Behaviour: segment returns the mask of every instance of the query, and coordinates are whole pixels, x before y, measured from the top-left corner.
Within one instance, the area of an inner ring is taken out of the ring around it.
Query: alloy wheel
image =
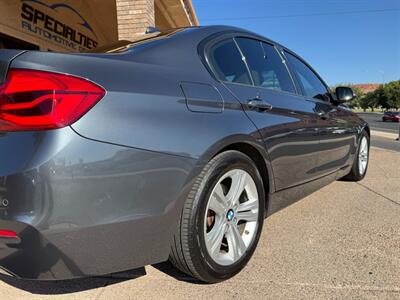
[[[359,161],[358,168],[359,166],[359,171],[360,175],[363,175],[365,172],[367,167],[368,161],[369,150],[368,147],[368,141],[366,137],[364,135],[363,137],[360,144],[359,157],[358,156]]]
[[[239,260],[250,246],[254,239],[258,229],[259,207],[259,197],[255,182],[249,173],[241,169],[235,169],[229,171],[222,176],[214,187],[209,198],[204,223],[204,233],[207,250],[212,259],[217,263],[221,265],[229,265],[233,264]]]

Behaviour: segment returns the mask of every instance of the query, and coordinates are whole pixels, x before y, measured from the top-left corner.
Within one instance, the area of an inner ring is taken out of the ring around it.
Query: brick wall
[[[155,22],[154,4],[154,0],[116,0],[117,9],[118,27],[118,34],[120,40],[127,40],[131,39],[140,34],[143,34],[149,26],[154,26]]]

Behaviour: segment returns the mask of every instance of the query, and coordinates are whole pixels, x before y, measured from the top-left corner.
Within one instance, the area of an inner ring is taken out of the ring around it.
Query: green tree
[[[388,109],[392,109],[392,108],[396,109],[396,110],[400,108],[400,80],[396,81],[393,81],[383,86],[382,87],[382,99],[384,99],[384,102],[382,106],[383,107]]]
[[[371,92],[362,96],[362,98],[360,98],[359,103],[360,107],[365,111],[369,108],[371,108],[372,112],[378,105],[377,96],[376,98],[375,92]]]
[[[368,107],[379,107],[386,110],[391,109],[398,109],[400,106],[400,81],[393,81],[387,84],[381,85],[376,91],[367,94],[367,98],[365,101],[364,106],[368,105]]]

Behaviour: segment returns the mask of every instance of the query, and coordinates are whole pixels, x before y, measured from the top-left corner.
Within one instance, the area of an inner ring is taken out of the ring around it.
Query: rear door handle
[[[267,111],[272,109],[272,105],[271,104],[266,102],[259,98],[253,98],[255,99],[250,99],[248,102],[248,107],[251,109],[262,111]]]

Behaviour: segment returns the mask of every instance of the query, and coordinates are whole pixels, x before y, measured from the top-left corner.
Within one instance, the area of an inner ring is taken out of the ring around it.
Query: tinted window
[[[210,54],[211,63],[216,74],[218,78],[224,81],[252,85],[252,83],[245,64],[239,51],[236,45],[232,39],[230,39],[217,44],[213,47]]]
[[[311,98],[315,98],[323,100],[328,101],[330,100],[329,93],[325,86],[315,73],[304,63],[300,60],[294,56],[286,52],[287,59],[289,60],[292,69],[296,76],[298,81],[302,88],[305,95]]]
[[[236,40],[245,57],[251,71],[255,85],[270,89],[281,91],[285,91],[294,93],[295,89],[289,74],[278,53],[272,45],[251,39],[245,38],[237,38]]]

